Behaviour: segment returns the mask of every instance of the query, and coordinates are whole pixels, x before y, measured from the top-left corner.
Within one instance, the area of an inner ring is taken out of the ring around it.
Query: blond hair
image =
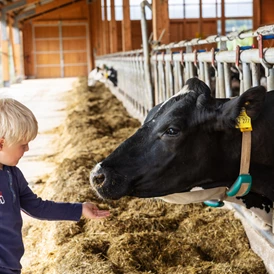
[[[27,143],[32,140],[37,136],[38,130],[38,124],[33,112],[21,103],[14,99],[10,98],[0,98],[0,138],[4,138],[6,143],[9,145],[15,144],[21,142],[25,142]]]

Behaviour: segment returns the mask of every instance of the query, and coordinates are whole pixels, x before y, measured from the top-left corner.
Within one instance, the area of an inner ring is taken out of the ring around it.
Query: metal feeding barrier
[[[147,59],[143,49],[133,51],[123,52],[101,56],[96,58],[96,66],[102,67],[104,66],[111,67],[117,71],[118,84],[115,93],[119,92],[119,97],[123,102],[133,116],[143,121],[149,110],[155,105],[165,100],[180,90],[188,79],[195,76],[201,79],[212,89],[213,95],[217,98],[225,98],[240,94],[249,88],[257,85],[264,84],[268,90],[274,90],[274,48],[264,48],[264,41],[274,39],[274,25],[258,28],[256,31],[249,32],[231,33],[226,36],[215,35],[204,39],[197,39],[153,47],[149,54],[149,70],[147,67]],[[232,40],[254,37],[258,42],[258,47],[250,46],[236,46],[236,50],[227,50],[226,42]],[[233,86],[233,78],[238,80],[238,86]],[[207,47],[211,47],[208,51]]]
[[[112,68],[117,71],[118,85],[114,86],[107,80],[108,86],[113,94],[121,101],[131,115],[142,122],[151,108],[169,98],[180,90],[188,79],[196,76],[205,82],[212,89],[212,95],[218,98],[227,98],[241,94],[252,86],[264,85],[268,91],[274,90],[274,47],[265,47],[265,41],[274,39],[274,25],[269,25],[253,31],[239,32],[232,32],[225,36],[214,35],[203,39],[196,39],[163,45],[155,46],[148,52],[146,46],[139,50],[124,52],[102,56],[96,58],[96,66]],[[244,226],[253,250],[263,259],[269,273],[274,274],[274,237],[271,229],[259,221],[259,225],[254,222],[254,218],[245,208],[232,204],[228,206],[237,212]],[[247,38],[257,39],[257,47],[252,45],[242,47],[238,45],[235,50],[227,50],[227,42],[241,40]],[[148,45],[149,41],[145,39],[146,35],[143,35],[143,45]],[[142,17],[142,33],[146,26]]]

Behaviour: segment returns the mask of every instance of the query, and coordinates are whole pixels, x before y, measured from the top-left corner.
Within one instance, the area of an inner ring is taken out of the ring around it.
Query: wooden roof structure
[[[0,72],[4,86],[9,85],[12,80],[10,62],[14,67],[14,77],[19,80],[25,77],[43,78],[48,77],[63,77],[87,75],[88,71],[94,67],[94,60],[95,56],[138,49],[142,48],[142,38],[140,20],[130,20],[130,0],[122,0],[123,19],[121,21],[115,20],[115,0],[0,0],[0,10],[1,14],[0,21]],[[216,18],[177,19],[173,20],[169,19],[168,8],[168,0],[153,0],[151,6],[153,17],[148,23],[148,34],[153,33],[153,40],[157,42],[161,36],[161,43],[165,44],[191,38],[200,35],[204,37],[217,33],[217,22]],[[273,23],[272,0],[253,0],[253,28],[255,29],[262,24]],[[225,14],[224,10],[225,0],[222,0],[222,15],[219,19],[222,23],[222,33],[224,30]],[[108,11],[111,15],[109,20]],[[200,0],[200,11],[202,1]]]

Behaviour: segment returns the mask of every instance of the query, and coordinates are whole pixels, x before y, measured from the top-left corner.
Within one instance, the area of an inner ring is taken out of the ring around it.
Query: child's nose
[[[25,151],[29,151],[29,145],[26,145],[25,150]]]

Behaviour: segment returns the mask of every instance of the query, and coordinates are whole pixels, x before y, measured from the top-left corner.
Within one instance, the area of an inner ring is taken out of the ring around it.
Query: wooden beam
[[[40,0],[27,0],[27,4],[34,4],[40,2]]]
[[[32,21],[33,26],[34,25],[45,25],[58,24],[60,21],[60,19],[50,19],[48,20],[44,19],[46,20],[42,20]],[[86,23],[89,21],[86,19],[62,19],[62,23],[70,24],[71,22],[72,24],[79,23]]]
[[[69,8],[69,9],[74,7],[75,9],[75,5],[81,5],[85,4],[84,0],[58,0],[58,2],[56,1],[46,4],[42,6],[36,7],[38,8],[33,9],[34,13],[32,14],[26,15],[23,20],[27,21],[40,18],[40,17],[57,9],[64,8]]]
[[[9,4],[3,6],[2,9],[3,11],[3,9],[8,12],[13,11],[20,9],[23,9],[32,4],[35,4],[40,2],[42,0],[21,0],[19,1],[13,2]]]
[[[94,6],[92,2],[91,4],[87,5],[88,11],[88,48],[89,46],[88,53],[89,51],[88,60],[89,64],[88,66],[91,70],[94,69],[95,65],[94,55],[93,54],[93,50],[92,50],[94,46],[95,38],[93,34],[94,28],[93,30],[92,23],[93,12]]]
[[[23,8],[27,6],[27,1],[25,0],[19,0],[21,1],[14,2],[3,6],[2,11],[8,12],[9,11],[14,11],[14,10]]]
[[[153,39],[154,41],[158,41],[163,31],[164,31],[164,34],[161,41],[160,40],[161,44],[168,44],[170,39],[170,28],[169,23],[168,4],[168,0],[153,0],[152,3],[152,16],[153,16],[152,20],[153,28],[152,26],[153,32]]]
[[[40,6],[38,5],[35,10],[36,10],[37,13],[41,13],[51,11],[49,10],[55,9],[66,4],[72,3],[76,1],[73,0],[60,0],[56,1],[53,1],[49,3],[44,5],[40,5]]]
[[[34,55],[33,53],[34,49],[34,45],[33,40],[34,39],[33,32],[32,24],[30,23],[24,23],[23,34],[23,40],[24,48],[23,46],[24,65],[24,72],[26,76],[26,77],[31,78],[35,77],[34,59]]]
[[[8,37],[7,26],[7,22],[6,18],[7,14],[2,9],[1,16],[1,53],[2,71],[2,75],[3,85],[6,87],[10,86],[10,80],[9,61],[9,52]]]
[[[12,52],[12,56],[14,65],[15,75],[16,73],[16,63],[15,50],[14,39],[13,32],[13,28],[12,23],[13,23],[10,16],[8,15],[7,21],[8,21],[9,34],[9,38],[11,46]]]
[[[3,40],[1,41],[2,47],[1,57],[2,59],[2,63],[3,77],[2,75],[3,85],[6,87],[10,86],[10,80],[9,63],[9,53],[8,40]]]
[[[122,49],[123,51],[127,51],[132,50],[132,42],[131,29],[130,10],[129,0],[123,0],[123,11],[122,30]]]
[[[225,35],[226,34],[225,31],[226,27],[225,29],[225,0],[221,0],[221,35]]]
[[[111,0],[111,14],[110,31],[110,45],[111,47],[110,52],[113,53],[117,52],[118,50],[118,40],[117,27],[117,23],[115,17],[115,1],[113,0]]]
[[[260,27],[261,25],[261,11],[262,1],[260,0],[253,0],[253,28],[254,30]]]
[[[57,9],[50,10],[46,12],[39,14],[34,15],[30,18],[25,21],[27,21],[37,22],[38,24],[38,21],[51,21],[46,18],[49,13],[56,12],[61,10],[63,14],[64,13],[72,11],[70,10],[74,10],[77,8],[87,4],[86,3],[82,1],[80,2],[76,2],[60,7]],[[67,19],[61,21],[63,22],[67,22],[71,21],[72,22],[76,20],[79,22],[87,22],[87,19],[79,18],[75,19],[70,19],[72,20]],[[54,21],[60,21],[59,16],[56,16],[57,19]]]
[[[109,22],[107,18],[107,0],[104,0],[104,23],[103,21],[104,27],[104,53],[106,54],[110,53],[110,41],[109,26]]]
[[[101,1],[96,1],[96,14],[94,18],[95,22],[95,26],[93,26],[97,29],[95,30],[96,36],[96,54],[98,55],[102,55],[103,53],[103,36],[101,30],[103,29],[102,12]],[[96,22],[97,20],[97,24]]]
[[[16,82],[21,82],[23,79],[23,67],[21,55],[22,49],[22,43],[20,35],[20,31],[18,21],[14,20],[10,15],[8,20],[9,24],[10,34],[10,39],[12,47],[13,57],[14,67],[16,79]]]

